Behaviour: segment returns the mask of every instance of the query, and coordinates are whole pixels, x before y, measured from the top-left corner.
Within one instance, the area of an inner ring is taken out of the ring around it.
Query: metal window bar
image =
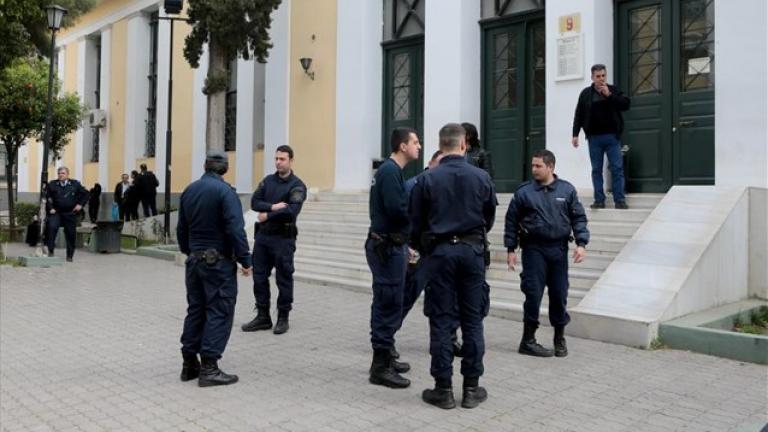
[[[150,18],[150,63],[148,79],[149,83],[149,93],[147,111],[147,117],[145,121],[145,157],[154,157],[156,148],[156,136],[155,132],[156,128],[157,110],[158,70],[158,12],[153,12]]]
[[[94,95],[95,101],[93,106],[96,110],[100,108],[100,93],[102,79],[101,78],[101,41],[99,36],[95,47],[96,53],[96,79]],[[91,162],[99,162],[100,128],[92,128],[92,141]]]
[[[236,151],[236,126],[237,104],[237,90],[231,90],[226,92],[225,130],[225,141],[224,143],[225,151]]]

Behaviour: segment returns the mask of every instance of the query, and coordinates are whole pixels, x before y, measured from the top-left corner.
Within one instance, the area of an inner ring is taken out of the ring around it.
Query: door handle
[[[542,135],[542,131],[531,131],[529,134],[529,136],[538,136]]]
[[[679,123],[679,127],[688,127],[696,125],[694,120],[690,120],[688,121],[680,121]]]

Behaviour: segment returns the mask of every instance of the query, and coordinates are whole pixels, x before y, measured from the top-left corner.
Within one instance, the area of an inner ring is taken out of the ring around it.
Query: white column
[[[87,44],[86,39],[80,39],[77,43],[78,54],[77,61],[77,90],[81,103],[86,104],[85,95],[85,90],[86,84],[85,80]],[[75,150],[75,159],[74,166],[70,167],[72,177],[82,181],[84,161],[84,138],[85,134],[83,129],[89,127],[85,121],[81,128],[76,131],[74,140]],[[67,150],[72,151],[71,148]]]
[[[590,162],[587,146],[582,132],[580,139],[581,145],[578,149],[574,149],[571,144],[572,124],[573,116],[579,93],[585,87],[591,84],[590,66],[598,62],[607,65],[609,82],[615,82],[615,72],[613,68],[613,49],[614,9],[612,0],[570,0],[566,2],[548,2],[546,6],[546,127],[546,147],[557,155],[557,174],[574,184],[577,188],[592,189]],[[583,79],[556,81],[557,69],[557,39],[560,35],[558,23],[559,16],[569,15],[580,12],[583,59]]]
[[[31,160],[29,160],[29,146],[34,144],[28,140],[27,144],[22,146],[18,149],[16,165],[17,167],[17,180],[16,187],[18,192],[34,192],[29,190],[29,178],[32,168],[33,164]],[[6,168],[2,167],[3,171]]]
[[[716,185],[744,185],[768,188],[768,3],[764,0],[742,0],[736,8],[726,2],[715,2],[715,180]]]
[[[151,51],[149,21],[147,16],[143,14],[138,14],[128,20],[127,31],[126,63],[129,67],[129,71],[126,75],[125,110],[125,119],[115,119],[110,116],[111,121],[124,121],[125,125],[124,136],[124,159],[123,172],[128,173],[136,168],[136,159],[144,156],[146,141],[146,132],[147,110],[149,94],[149,83],[148,77]],[[110,173],[112,177],[110,184],[118,181],[115,177],[123,173]],[[165,170],[154,169],[158,176],[160,171]]]
[[[101,55],[100,78],[100,96],[99,105],[102,110],[108,110],[110,98],[111,70],[111,29],[107,28],[101,32]],[[110,119],[108,116],[107,127],[99,129],[99,182],[106,191],[110,184],[117,181],[116,178],[121,173],[110,173],[108,169],[110,156],[109,129],[111,126],[111,120],[123,121],[123,119]],[[134,43],[129,38],[128,43]]]
[[[450,0],[426,1],[425,18],[427,24],[425,33],[424,128],[422,145],[425,165],[433,152],[437,150],[439,145],[438,134],[440,128],[447,122],[470,122],[479,126],[480,114],[480,31],[479,22],[481,10],[479,1]]]
[[[193,120],[193,137],[191,157],[191,178],[193,181],[199,178],[203,174],[206,148],[207,97],[202,91],[208,70],[209,59],[206,45],[200,59],[200,66],[194,70]]]
[[[168,96],[169,61],[170,29],[169,21],[165,20],[160,20],[158,24],[158,72],[157,77],[158,81],[156,114],[157,113],[155,137],[155,173],[160,185],[160,189],[164,191],[165,178],[166,148],[167,110],[169,101]],[[178,38],[174,38],[174,50],[181,50],[183,42]],[[177,68],[185,66],[182,64],[173,64]],[[164,11],[160,9],[160,16],[165,16]],[[173,176],[173,170],[171,170],[171,176]]]
[[[254,86],[255,72],[253,59],[246,61],[238,58],[237,65],[237,79],[236,140],[236,175],[235,186],[239,193],[247,193],[253,190],[253,174],[254,120]]]
[[[274,171],[272,156],[279,145],[289,144],[289,107],[290,85],[290,65],[293,61],[298,62],[298,58],[292,58],[290,50],[290,14],[291,0],[283,0],[278,9],[274,11],[270,34],[273,44],[266,67],[265,116],[265,142],[264,173],[270,173]]]
[[[336,119],[336,164],[334,188],[338,190],[367,189],[370,184],[372,171],[371,166],[372,160],[380,155],[380,141],[378,137],[382,127],[382,50],[380,45],[382,37],[383,9],[382,0],[339,0],[337,8],[337,52]]]

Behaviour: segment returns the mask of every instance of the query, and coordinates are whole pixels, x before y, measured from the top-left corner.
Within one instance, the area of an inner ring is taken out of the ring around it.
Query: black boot
[[[181,373],[180,377],[181,381],[186,382],[198,378],[200,373],[200,363],[198,359],[196,354],[182,353],[183,357],[183,364]]]
[[[390,349],[374,349],[372,365],[371,364],[369,381],[373,384],[386,386],[392,388],[405,388],[410,385],[410,381],[395,371],[392,365],[393,360],[391,354]]]
[[[422,400],[427,403],[443,409],[452,409],[456,407],[454,396],[450,380],[437,379],[436,384],[434,389],[425,389],[422,393]]]
[[[235,375],[229,375],[224,372],[218,367],[216,359],[203,357],[198,383],[199,387],[204,387],[224,385],[234,384],[238,381],[238,377]]]
[[[564,326],[555,326],[554,347],[554,355],[557,357],[567,357],[568,353],[566,342],[564,336]]]
[[[524,334],[520,344],[518,352],[521,354],[539,357],[551,357],[554,355],[553,351],[545,348],[536,342],[535,333],[538,325],[533,323],[524,323]]]
[[[393,346],[390,350],[391,354],[394,359],[399,359],[400,357],[400,355],[398,351],[397,351],[395,346]]]
[[[257,316],[251,321],[241,326],[242,331],[249,332],[261,330],[267,330],[272,328],[272,321],[270,315],[269,307],[257,307]]]
[[[391,363],[392,367],[396,373],[404,373],[409,372],[411,368],[409,363],[405,362],[401,362],[392,358]]]
[[[487,392],[485,388],[478,385],[479,383],[479,378],[475,378],[465,377],[463,388],[462,407],[464,408],[471,409],[476,407],[487,399]]]
[[[289,328],[289,324],[288,320],[289,312],[288,310],[278,310],[278,318],[274,328],[273,333],[277,335],[286,333]]]

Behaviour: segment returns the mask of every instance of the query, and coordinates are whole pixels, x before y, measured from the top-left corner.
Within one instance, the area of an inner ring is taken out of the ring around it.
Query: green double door
[[[397,127],[408,127],[417,131],[419,137],[423,140],[423,131],[424,105],[423,101],[424,89],[424,37],[417,37],[406,40],[385,44],[384,49],[384,76],[383,109],[382,154],[384,158],[391,154],[390,145],[391,131]],[[422,152],[418,161],[412,162],[406,166],[404,173],[407,177],[411,177],[421,172],[424,165],[424,156]]]
[[[544,20],[540,15],[533,18],[511,21],[507,19],[483,24],[482,120],[481,138],[486,149],[492,153],[496,187],[499,192],[513,192],[520,183],[530,178],[530,157],[536,150],[545,148],[545,33]]]
[[[630,110],[625,113],[625,129],[622,143],[629,146],[625,165],[626,189],[633,192],[665,192],[674,184],[714,184],[714,0],[617,0],[616,20],[618,40],[616,48],[617,84],[632,98]]]

